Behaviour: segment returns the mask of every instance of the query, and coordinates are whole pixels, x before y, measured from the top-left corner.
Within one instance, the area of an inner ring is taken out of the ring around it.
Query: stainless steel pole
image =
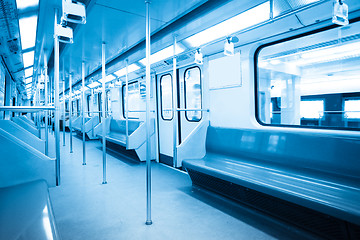
[[[103,180],[102,184],[106,184],[107,183],[106,178],[106,139],[105,137],[106,133],[105,114],[105,83],[106,79],[105,64],[105,42],[103,42],[102,45],[102,99],[101,97],[102,103],[102,120],[101,118],[102,126],[102,135],[103,155]]]
[[[150,65],[150,9],[150,0],[145,0],[146,8],[146,180],[147,202],[147,214],[146,225],[152,225],[151,214],[151,151],[150,138],[151,134],[150,115],[150,84],[151,80]]]
[[[69,77],[69,110],[70,116],[69,121],[70,137],[70,153],[73,153],[73,149],[72,134],[72,114],[73,116],[72,107],[73,107],[72,100],[72,75],[70,72]]]
[[[178,105],[177,102],[177,64],[176,49],[177,39],[176,41],[176,36],[174,36],[173,53],[173,69],[172,80],[173,100],[173,127],[173,167],[176,167],[177,163],[177,144],[178,120],[178,113],[176,110]]]
[[[126,147],[128,150],[128,142],[129,142],[128,140],[129,136],[128,138],[129,133],[128,124],[129,105],[127,104],[129,103],[128,96],[128,60],[126,60],[126,79],[125,77],[126,84],[125,82],[126,86],[126,95],[125,100],[126,98],[125,106],[126,112],[125,110],[126,126]]]
[[[66,106],[65,89],[65,74],[63,69],[63,146],[65,146],[66,141],[65,134],[66,130],[65,132],[66,125],[65,127],[66,121]]]
[[[83,141],[83,161],[82,165],[86,165],[86,155],[85,130],[85,64],[86,63],[82,62],[82,123]]]
[[[65,65],[63,60],[63,69],[62,73],[63,72],[62,76],[63,84],[63,146],[67,145],[66,144],[66,137],[65,139],[66,127],[65,125],[66,121],[66,106],[65,89]]]
[[[47,58],[45,52],[44,55],[44,72],[45,90],[44,103],[47,108],[48,105],[48,75]],[[48,157],[48,150],[49,146],[48,141],[48,112],[47,110],[44,112],[45,116],[45,153]]]
[[[55,138],[56,158],[56,185],[59,186],[60,184],[60,141],[59,114],[59,45],[58,36],[55,34],[54,47],[54,77],[55,97],[54,95],[55,101]],[[54,28],[57,28],[56,27],[57,21],[58,10],[56,8],[55,13],[55,24]],[[55,33],[56,33],[55,29],[54,30]]]

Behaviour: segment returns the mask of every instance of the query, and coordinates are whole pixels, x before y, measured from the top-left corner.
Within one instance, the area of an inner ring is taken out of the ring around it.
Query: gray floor
[[[74,136],[73,141],[74,153],[69,154],[69,134],[66,135],[66,147],[61,146],[61,186],[49,189],[59,231],[63,240],[72,239],[177,239],[284,239],[304,238],[301,232],[265,217],[255,212],[234,204],[232,202],[203,191],[193,188],[187,174],[160,164],[152,163],[152,215],[153,225],[149,226],[145,225],[146,215],[145,172],[145,164],[134,162],[124,156],[120,157],[113,153],[107,154],[107,178],[108,184],[102,185],[102,154],[100,141],[86,141],[87,166],[82,166],[82,141]],[[53,152],[53,144],[51,144],[51,152]]]

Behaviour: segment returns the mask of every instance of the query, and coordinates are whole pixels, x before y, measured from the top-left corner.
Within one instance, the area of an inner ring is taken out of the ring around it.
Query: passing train
[[[360,0],[132,0],[0,0],[0,150],[0,239],[352,239],[360,239]]]

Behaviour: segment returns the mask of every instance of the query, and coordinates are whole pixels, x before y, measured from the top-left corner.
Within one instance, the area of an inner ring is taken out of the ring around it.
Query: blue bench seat
[[[269,196],[291,206],[300,206],[300,212],[305,212],[309,209],[321,215],[320,219],[330,219],[334,225],[333,229],[338,228],[339,232],[344,229],[342,225],[349,225],[347,229],[360,229],[360,165],[358,159],[360,155],[360,139],[351,137],[310,134],[290,133],[274,131],[254,130],[228,129],[209,127],[206,140],[206,155],[201,159],[191,159],[183,161],[183,166],[188,172],[194,184],[217,192],[226,196],[245,203],[256,208],[260,208],[264,201],[258,203],[255,197],[248,197],[257,195],[258,200]],[[308,228],[306,221],[300,223],[294,220],[296,225]],[[308,216],[310,223],[312,218],[317,219],[312,215]],[[249,194],[249,189],[255,192]],[[330,237],[323,233],[325,237]],[[344,235],[349,234],[345,231]]]
[[[109,128],[105,137],[107,141],[117,144],[121,146],[126,147],[126,120],[119,120],[111,119]],[[141,122],[142,121],[134,120],[129,120],[128,123],[128,134],[130,135],[140,126]],[[102,133],[101,131],[97,134],[101,137],[102,137]]]

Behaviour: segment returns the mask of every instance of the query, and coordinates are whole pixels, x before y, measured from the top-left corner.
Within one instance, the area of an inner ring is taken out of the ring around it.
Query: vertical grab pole
[[[63,146],[65,146],[66,139],[65,136],[65,129],[66,125],[65,127],[66,119],[66,106],[65,89],[65,75],[63,70],[63,110],[64,108],[63,115]]]
[[[126,95],[125,100],[126,98],[125,106],[126,112],[125,110],[126,126],[126,147],[128,150],[128,141],[129,143],[128,138],[129,133],[128,126],[128,115],[129,111],[128,113],[129,108],[128,103],[129,102],[128,99],[128,60],[126,60],[126,79],[125,77],[126,83],[125,82],[126,86]]]
[[[44,103],[47,108],[48,104],[48,71],[46,54],[44,52],[44,74],[45,88],[45,92]],[[45,153],[48,157],[48,150],[49,146],[48,141],[48,112],[47,110],[44,112],[45,116]]]
[[[82,165],[86,165],[86,153],[85,136],[85,64],[83,60],[82,65],[82,123],[83,141],[83,161]]]
[[[105,136],[106,132],[105,115],[105,83],[106,79],[105,64],[105,42],[102,42],[102,99],[101,97],[102,103],[102,122],[102,134],[103,154],[103,180],[102,184],[106,184],[107,183],[106,178],[106,140]]]
[[[60,138],[59,117],[59,44],[58,37],[56,34],[56,29],[53,31],[55,32],[54,49],[54,84],[55,92],[54,96],[55,100],[55,123],[54,121],[55,127],[55,139],[56,159],[56,185],[59,186],[60,184]],[[55,13],[55,24],[54,28],[56,28],[58,11],[56,8]]]
[[[151,131],[150,133],[151,128],[150,123],[150,82],[151,78],[150,71],[150,12],[149,10],[150,0],[145,0],[146,8],[146,180],[147,202],[147,214],[146,225],[152,225],[151,214],[151,154],[150,137]]]
[[[66,130],[65,132],[66,125],[65,127],[66,117],[66,106],[65,89],[65,71],[64,60],[63,62],[63,72],[62,76],[63,82],[63,110],[64,108],[63,117],[63,146],[65,146],[66,141],[65,134]]]
[[[177,127],[178,122],[178,118],[177,105],[178,107],[177,100],[177,66],[176,47],[177,42],[176,40],[176,36],[174,36],[173,53],[173,73],[172,79],[173,99],[173,147],[173,167],[176,167],[177,163],[177,137],[178,125]]]
[[[73,116],[72,107],[73,107],[72,100],[72,75],[70,72],[69,77],[69,112],[70,116],[69,121],[70,137],[70,153],[73,153],[73,149],[72,134],[72,114]]]

